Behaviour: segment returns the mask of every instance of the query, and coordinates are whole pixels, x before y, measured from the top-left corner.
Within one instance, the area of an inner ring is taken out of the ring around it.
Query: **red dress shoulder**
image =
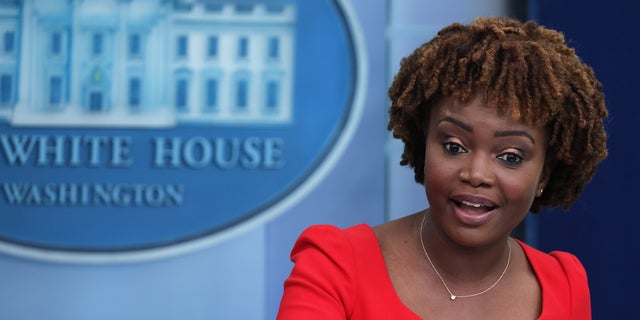
[[[372,229],[368,226],[361,224],[343,230],[327,225],[312,226],[304,231],[295,243],[290,259],[295,263],[289,278],[284,282],[284,291],[277,318],[279,320],[315,320],[350,319],[354,320],[401,319],[420,319],[399,300],[388,276],[380,248]]]
[[[542,312],[539,318],[540,320],[563,319],[571,319],[580,320],[591,319],[591,313],[590,294],[586,272],[583,266],[576,256],[566,252],[558,251],[554,251],[548,254],[531,247],[520,241],[518,241],[525,253],[535,273],[542,290]]]

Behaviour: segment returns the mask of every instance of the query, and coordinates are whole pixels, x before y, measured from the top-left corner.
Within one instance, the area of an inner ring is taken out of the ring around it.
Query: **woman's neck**
[[[482,289],[494,282],[505,270],[505,266],[509,259],[510,247],[507,242],[512,240],[507,236],[498,241],[494,241],[483,246],[471,247],[457,243],[445,234],[430,218],[431,213],[427,211],[417,217],[421,226],[425,257],[442,279],[454,292],[456,288],[460,291],[472,291],[478,288]]]

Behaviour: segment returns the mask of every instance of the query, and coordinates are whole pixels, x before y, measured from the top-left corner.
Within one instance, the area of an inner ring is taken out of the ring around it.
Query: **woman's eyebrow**
[[[449,116],[447,116],[439,120],[437,124],[439,124],[442,122],[450,122],[459,127],[469,132],[473,132],[473,128],[469,125],[461,121],[456,119]]]
[[[528,138],[535,146],[535,140],[530,134],[525,131],[517,130],[507,130],[503,131],[497,131],[494,133],[494,137],[516,136],[522,136]]]
[[[505,130],[503,131],[497,131],[494,133],[494,137],[518,136],[522,136],[528,138],[535,145],[535,140],[530,134],[525,131],[519,130]],[[446,116],[439,120],[437,124],[444,122],[450,122],[466,131],[473,133],[473,127],[459,120],[449,116]]]

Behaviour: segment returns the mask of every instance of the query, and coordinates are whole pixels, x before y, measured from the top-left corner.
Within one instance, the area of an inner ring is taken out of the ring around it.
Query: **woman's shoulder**
[[[530,263],[535,268],[555,269],[555,271],[564,271],[564,273],[571,274],[578,273],[576,274],[586,276],[586,271],[577,256],[571,253],[563,251],[552,251],[548,253],[544,252],[525,243],[519,240],[517,240],[520,245],[523,249]]]
[[[399,236],[402,237],[408,236],[416,228],[417,228],[420,221],[419,216],[424,212],[419,212],[396,219],[374,226],[372,229],[381,245],[387,242],[392,241],[390,242],[396,241]]]
[[[291,252],[291,259],[295,258],[296,254],[311,249],[315,251],[320,251],[328,255],[352,254],[353,248],[362,245],[378,245],[375,242],[375,236],[370,226],[365,224],[360,224],[344,228],[340,228],[336,226],[327,224],[318,224],[307,227],[299,236]]]
[[[321,241],[323,242],[328,240],[343,241],[349,240],[349,238],[358,237],[369,237],[373,235],[372,228],[366,224],[359,224],[343,228],[328,224],[315,224],[317,225],[312,225],[303,230],[298,238],[297,242],[306,241]]]
[[[358,225],[344,229],[331,225],[312,225],[301,232],[291,252],[291,259],[294,263],[294,267],[284,284],[284,292],[280,307],[278,319],[330,319],[345,318],[352,313],[358,303],[358,277],[363,269],[359,260],[371,255],[359,254],[358,242],[367,243],[366,238],[373,238],[369,242],[376,242],[371,228],[366,225]]]
[[[406,234],[406,230],[411,227],[412,221],[414,220],[414,215],[408,216],[386,222],[378,225],[372,226],[363,223],[343,228],[328,224],[320,224],[312,225],[303,230],[296,242],[294,248],[300,245],[312,243],[335,244],[345,244],[349,242],[356,242],[360,245],[366,244],[378,247],[379,243],[383,243],[397,235],[401,235]]]
[[[557,315],[561,311],[567,312],[567,319],[590,319],[590,293],[588,283],[587,274],[584,267],[578,258],[572,253],[561,251],[552,251],[547,253],[528,245],[523,242],[518,240],[525,253],[542,289],[544,310],[542,315],[549,314]]]

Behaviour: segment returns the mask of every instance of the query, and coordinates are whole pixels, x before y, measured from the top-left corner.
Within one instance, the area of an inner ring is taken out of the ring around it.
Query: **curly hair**
[[[605,122],[608,115],[600,82],[596,79],[593,69],[581,61],[573,48],[568,47],[561,33],[538,25],[535,21],[522,22],[509,18],[478,18],[468,25],[455,23],[440,30],[436,37],[422,45],[401,61],[399,69],[388,92],[391,103],[388,127],[394,137],[404,141],[404,149],[400,163],[413,168],[416,182],[423,184],[426,135],[431,108],[444,99],[454,99],[465,102],[478,95],[486,105],[495,107],[501,113],[527,125],[546,128],[548,135],[547,164],[551,168],[549,180],[544,194],[533,201],[530,210],[537,213],[544,206],[569,208],[582,192],[586,183],[591,180],[599,163],[607,156]]]

